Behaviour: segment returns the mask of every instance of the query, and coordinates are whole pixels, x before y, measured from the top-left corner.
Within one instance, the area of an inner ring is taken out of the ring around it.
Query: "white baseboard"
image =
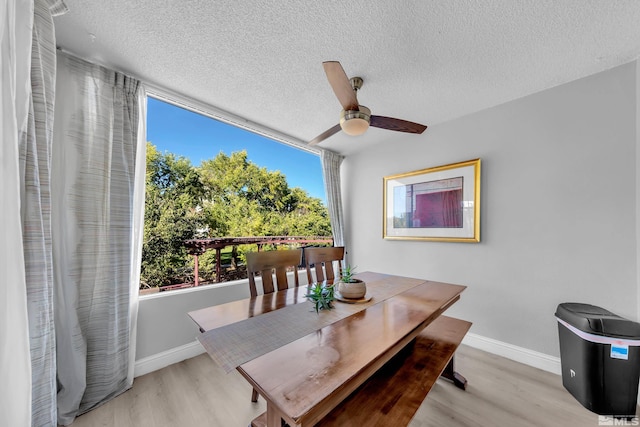
[[[559,375],[561,375],[561,365],[560,358],[502,342],[471,333],[467,333],[462,342],[462,343],[481,350],[494,354],[540,369]],[[134,377],[141,376],[204,353],[204,349],[198,341],[193,342],[135,361]],[[638,396],[638,403],[640,406],[640,393]]]
[[[550,372],[554,374],[561,375],[561,363],[559,358],[478,335],[468,332],[461,343],[494,354],[540,369]],[[198,341],[193,342],[135,361],[134,377],[141,376],[163,368],[170,365],[200,355],[206,351]],[[640,393],[638,396],[638,405],[640,405]]]
[[[140,359],[135,362],[134,373],[134,378],[163,368],[172,364],[200,355],[205,351],[201,344],[197,341],[196,341],[153,355]]]
[[[478,349],[510,359],[524,364],[556,374],[561,376],[561,363],[560,358],[541,353],[495,340],[471,333],[467,333],[462,342],[462,343]],[[637,402],[640,406],[640,392],[637,397]]]
[[[527,365],[559,375],[561,375],[561,367],[560,358],[513,345],[471,333],[468,333],[463,340],[462,343],[481,350],[507,358]]]
[[[556,374],[561,375],[561,370],[560,359],[549,355],[481,336],[472,333],[468,333],[463,340],[463,344],[525,364],[540,369]],[[135,361],[134,376],[137,377],[163,368],[170,365],[199,355],[204,353],[204,349],[198,341],[193,342]]]

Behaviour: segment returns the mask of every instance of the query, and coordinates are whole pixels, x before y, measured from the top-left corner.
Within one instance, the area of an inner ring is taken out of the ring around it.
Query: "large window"
[[[331,231],[325,200],[320,161],[318,156],[176,106],[149,96],[147,116],[147,174],[144,241],[141,277],[141,288],[145,293],[173,289],[246,277],[244,266],[244,252],[268,245],[275,249],[288,245],[330,242]]]

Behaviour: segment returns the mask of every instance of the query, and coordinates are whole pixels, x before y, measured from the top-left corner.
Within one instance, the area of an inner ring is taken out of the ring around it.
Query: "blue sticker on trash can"
[[[613,358],[617,359],[628,360],[628,346],[626,345],[620,345],[612,344],[611,347],[611,352],[610,357]]]

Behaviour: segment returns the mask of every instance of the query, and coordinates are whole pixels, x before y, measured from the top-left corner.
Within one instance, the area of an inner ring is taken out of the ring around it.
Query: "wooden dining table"
[[[312,426],[319,422],[408,344],[458,299],[465,286],[370,272],[355,276],[366,282],[368,295],[372,300],[362,304],[352,304],[336,301],[332,310],[315,312],[311,303],[306,302],[306,287],[295,288],[210,307],[188,313],[203,333],[197,338],[212,358],[227,370],[236,369],[267,402],[266,426],[279,427],[284,420],[289,426]]]

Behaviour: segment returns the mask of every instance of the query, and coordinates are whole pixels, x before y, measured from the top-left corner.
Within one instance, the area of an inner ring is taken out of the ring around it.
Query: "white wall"
[[[249,297],[249,291],[248,280],[224,283],[220,285],[205,286],[148,295],[140,298],[137,329],[136,354],[136,361],[195,341],[199,331],[196,325],[187,314],[188,312],[211,306]]]
[[[136,363],[151,358],[160,358],[172,363],[185,359],[181,355],[192,356],[204,350],[196,340],[199,333],[198,328],[187,313],[198,309],[250,297],[248,279],[219,284],[159,293],[140,297],[137,328],[136,355]],[[300,287],[307,284],[306,271],[298,271]],[[161,362],[152,364],[155,370],[170,363]],[[256,283],[258,291],[261,294],[261,280],[258,276]],[[289,273],[289,283],[294,284],[293,273]],[[171,353],[166,356],[161,356],[167,352]],[[188,347],[195,344],[195,348]]]
[[[638,314],[638,274],[636,226],[637,169],[636,150],[636,62],[623,66],[430,128],[421,136],[389,133],[388,142],[347,158],[342,165],[348,252],[351,262],[361,271],[369,270],[468,285],[468,290],[448,313],[474,322],[472,333],[552,356],[559,356],[557,329],[554,314],[557,304],[567,301],[578,301],[600,305],[628,318],[636,319]],[[387,241],[382,239],[382,180],[384,176],[471,159],[482,158],[481,244],[460,243]]]

